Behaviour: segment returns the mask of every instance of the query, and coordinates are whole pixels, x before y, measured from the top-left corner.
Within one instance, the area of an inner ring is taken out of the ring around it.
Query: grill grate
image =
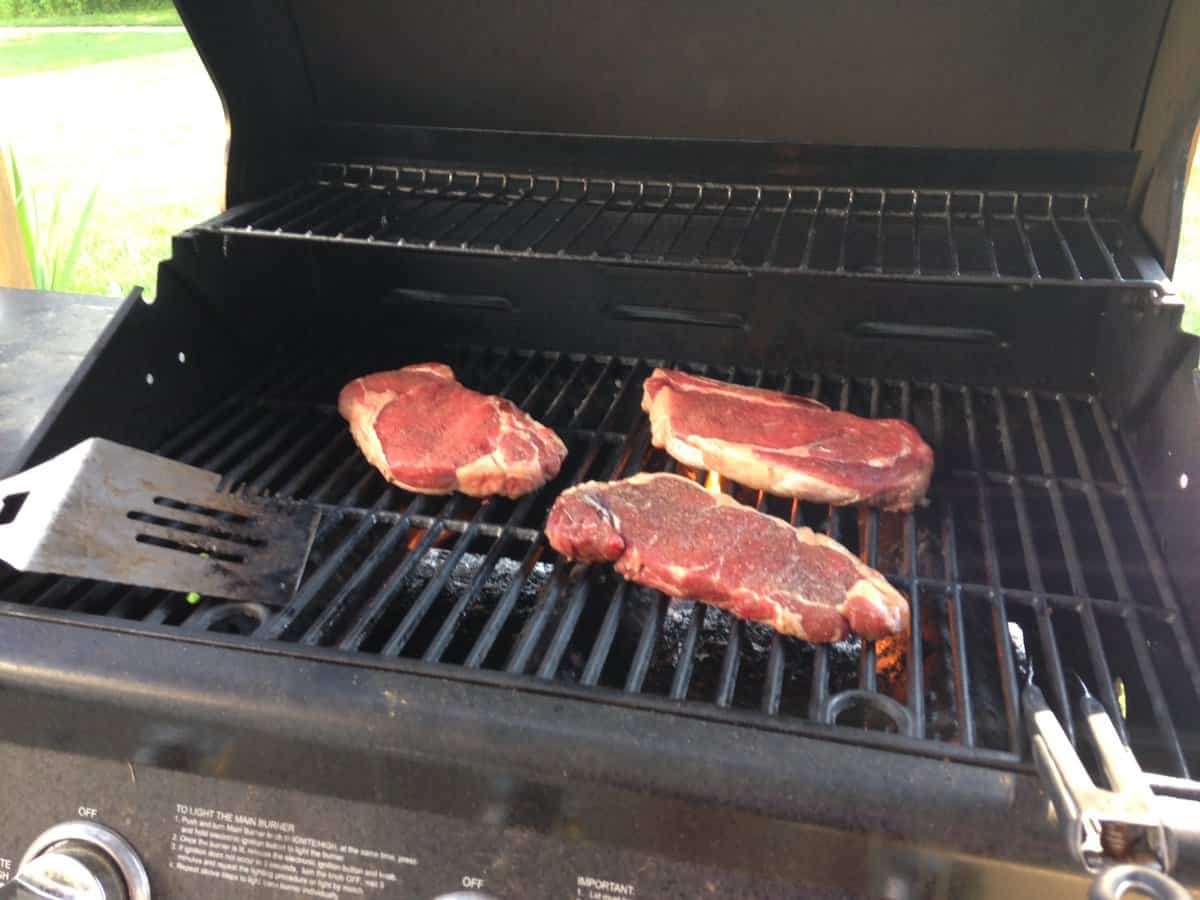
[[[1103,209],[1097,194],[1077,193],[749,185],[529,175],[404,167],[328,164],[318,167],[312,181],[221,217],[209,226],[227,235],[270,235],[355,243],[400,245],[438,251],[612,260],[665,266],[803,272],[886,278],[1019,283],[1164,285],[1167,278],[1116,209]]]
[[[882,571],[911,598],[913,630],[901,639],[814,647],[735,620],[726,613],[625,583],[605,567],[567,563],[548,548],[540,529],[554,496],[571,483],[670,468],[703,479],[651,447],[647,420],[640,410],[640,385],[656,360],[460,347],[443,355],[467,385],[506,395],[561,433],[571,453],[554,483],[520,500],[419,496],[391,488],[360,458],[331,402],[340,386],[356,374],[400,362],[393,357],[326,362],[322,370],[283,361],[170,440],[161,452],[225,473],[227,485],[313,504],[323,512],[307,573],[296,597],[282,610],[206,599],[193,608],[178,594],[9,572],[0,584],[3,600],[51,616],[84,613],[186,631],[234,632],[316,653],[403,667],[440,662],[465,677],[508,678],[529,686],[781,729],[804,731],[1000,766],[1020,766],[1024,744],[1017,691],[1030,669],[1070,730],[1068,684],[1077,672],[1104,703],[1145,769],[1186,778],[1200,767],[1200,670],[1128,463],[1098,399],[1088,395],[685,365],[696,373],[803,394],[862,415],[903,417],[915,423],[935,447],[938,467],[929,505],[905,516],[797,503],[725,485],[734,496],[769,513],[823,530]]]

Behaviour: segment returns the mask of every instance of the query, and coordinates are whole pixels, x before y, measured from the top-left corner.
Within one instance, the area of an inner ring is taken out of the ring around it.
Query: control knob
[[[150,900],[151,894],[146,870],[133,847],[115,831],[92,821],[80,820],[57,825],[39,835],[26,852],[12,880],[0,887],[0,900]]]

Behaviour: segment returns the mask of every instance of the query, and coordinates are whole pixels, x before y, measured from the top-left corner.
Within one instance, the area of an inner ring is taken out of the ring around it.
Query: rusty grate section
[[[685,365],[697,373],[816,397],[837,409],[912,420],[936,449],[938,468],[929,504],[909,515],[882,514],[787,501],[725,483],[724,490],[765,512],[824,530],[886,574],[911,599],[914,629],[902,639],[813,647],[690,601],[676,601],[618,578],[606,567],[567,563],[546,546],[541,527],[554,497],[571,483],[676,467],[653,447],[640,405],[641,382],[660,360],[460,347],[442,354],[470,387],[507,396],[564,436],[570,452],[560,476],[542,490],[518,500],[419,496],[391,488],[361,459],[332,403],[341,384],[364,371],[404,363],[393,357],[311,366],[308,360],[282,362],[171,440],[161,452],[223,473],[229,486],[314,504],[323,516],[301,590],[282,610],[206,599],[194,606],[177,594],[10,572],[0,583],[2,601],[50,616],[81,614],[191,632],[232,632],[306,651],[402,667],[438,663],[443,674],[502,678],[542,690],[580,692],[601,699],[1004,766],[1020,765],[1024,744],[1017,688],[1030,670],[1068,727],[1068,684],[1078,674],[1104,703],[1146,770],[1186,777],[1200,769],[1200,669],[1129,464],[1099,400],[1088,395]]]

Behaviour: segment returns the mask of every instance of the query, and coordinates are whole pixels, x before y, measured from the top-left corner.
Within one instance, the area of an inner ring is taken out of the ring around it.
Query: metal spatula
[[[220,478],[214,473],[96,437],[0,483],[0,559],[22,571],[57,574],[276,605],[286,602],[295,590],[304,567],[315,530],[317,512],[311,509],[250,500],[217,491]]]

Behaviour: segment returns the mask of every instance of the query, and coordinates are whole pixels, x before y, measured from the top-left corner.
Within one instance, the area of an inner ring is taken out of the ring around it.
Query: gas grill
[[[1200,886],[1200,830],[1187,803],[1200,797],[1200,552],[1194,483],[1200,483],[1199,340],[1183,333],[1169,278],[1192,128],[1200,18],[1175,4],[1089,6],[1087,16],[1026,2],[951,15],[933,4],[855,12],[766,3],[755,10],[575,3],[486,14],[454,2],[428,9],[280,2],[179,4],[230,114],[228,211],[177,236],[152,303],[133,293],[13,467],[23,468],[97,435],[220,473],[224,489],[320,513],[303,580],[284,607],[6,570],[0,581],[0,758],[6,778],[0,829],[0,882],[47,825],[83,817],[35,848],[105,825],[145,862],[154,897],[933,897],[1084,896],[1090,877],[1071,859],[1031,756],[1026,685],[1037,684],[1089,770],[1101,771],[1078,714],[1084,691],[1100,703],[1158,796],[1177,843],[1176,879]],[[826,532],[884,575],[911,600],[912,630],[898,639],[813,646],[559,557],[541,532],[551,503],[567,486],[645,471],[676,471],[770,514]],[[936,451],[929,503],[903,515],[772,498],[678,464],[652,445],[640,385],[657,365],[815,398],[838,410],[911,421]],[[417,495],[389,486],[359,453],[335,407],[340,386],[365,373],[436,359],[470,388],[507,397],[563,437],[570,453],[554,481],[519,500]],[[1111,860],[1148,861],[1138,848],[1105,846]]]

